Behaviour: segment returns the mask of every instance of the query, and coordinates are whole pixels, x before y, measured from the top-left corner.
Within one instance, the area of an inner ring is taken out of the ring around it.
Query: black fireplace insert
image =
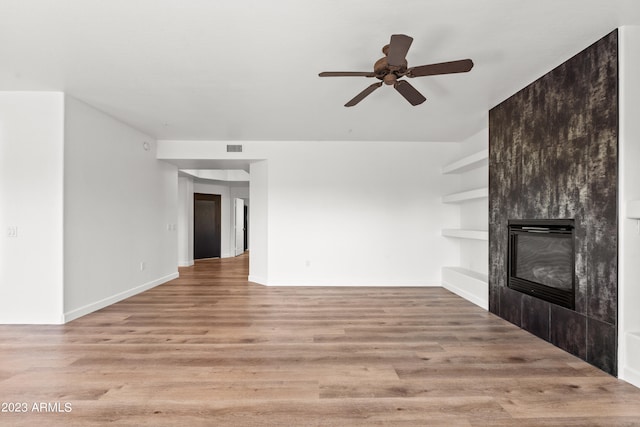
[[[575,275],[574,220],[570,219],[538,220],[509,220],[508,267],[508,280],[507,284],[510,288],[567,308],[574,309],[575,303]]]

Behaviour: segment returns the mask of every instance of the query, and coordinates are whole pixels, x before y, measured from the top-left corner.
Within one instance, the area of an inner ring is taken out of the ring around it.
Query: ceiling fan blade
[[[418,105],[424,102],[427,99],[408,82],[404,80],[400,80],[395,83],[394,87],[406,100],[414,106]]]
[[[321,77],[375,77],[375,73],[371,72],[359,72],[355,71],[357,72],[323,72],[319,73],[320,78]]]
[[[453,61],[419,66],[410,68],[407,73],[407,77],[415,77],[435,75],[469,72],[473,67],[473,61],[470,59],[465,59],[463,60]]]
[[[391,38],[387,55],[387,61],[388,65],[396,67],[400,67],[404,65],[405,59],[412,42],[413,38],[409,36],[401,34],[396,34],[391,36]]]
[[[361,92],[343,106],[348,107],[354,106],[357,104],[370,94],[377,89],[383,84],[382,82],[378,82],[371,85]]]

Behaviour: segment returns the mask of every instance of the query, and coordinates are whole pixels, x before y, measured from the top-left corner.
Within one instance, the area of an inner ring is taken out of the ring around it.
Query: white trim
[[[620,378],[640,388],[640,370],[638,367],[638,363],[633,363],[638,360],[640,356],[640,332],[628,332],[621,335],[625,345],[624,347],[619,347],[619,359],[628,361],[625,365],[621,365],[618,374]]]
[[[257,276],[253,275],[249,275],[248,277],[248,281],[251,282],[262,285],[266,286],[268,285],[268,281],[264,278]]]
[[[408,287],[414,288],[415,287],[443,287],[437,281],[429,282],[408,282],[403,282],[372,283],[351,283],[337,284],[315,283],[260,283],[266,286],[279,287],[321,287],[326,288],[349,287]]]
[[[63,324],[93,312],[150,289],[179,277],[179,273],[177,272],[171,274],[139,286],[92,303],[63,314]]]
[[[36,316],[30,315],[26,317],[0,317],[0,325],[60,325],[64,324],[64,316],[61,312],[59,315],[49,316]]]
[[[179,261],[178,267],[190,267],[194,265],[194,260],[191,260],[187,261]]]
[[[635,386],[636,387],[640,388],[640,371],[634,369],[629,367],[624,367],[622,370],[622,374],[619,378]]]

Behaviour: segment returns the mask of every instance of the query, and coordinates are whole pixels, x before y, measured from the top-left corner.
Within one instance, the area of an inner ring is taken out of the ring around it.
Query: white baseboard
[[[179,261],[178,267],[190,267],[194,265],[194,260],[190,260],[186,261]]]
[[[261,277],[252,275],[249,275],[248,277],[248,281],[251,282],[266,286],[268,285],[267,280]]]
[[[39,314],[34,316],[31,315],[27,316],[23,314],[24,317],[16,316],[8,316],[4,315],[0,316],[0,325],[60,325],[64,324],[64,315],[62,314],[55,315],[49,316]]]
[[[619,377],[635,386],[640,388],[640,332],[628,332],[624,334],[624,350],[626,362],[619,371]]]
[[[620,378],[636,387],[640,388],[640,371],[628,367],[624,367],[623,370],[622,374],[623,374]]]
[[[266,281],[257,281],[262,278],[254,278],[257,280],[252,280],[252,276],[250,276],[249,281],[261,284],[266,286],[291,287],[325,287],[329,288],[336,287],[443,287],[437,283],[412,282],[414,283],[404,282],[396,283],[398,282],[378,283],[344,283],[340,284],[330,283],[331,284],[323,283],[306,283],[302,282],[286,283],[273,283]]]
[[[150,289],[179,277],[179,273],[176,272],[155,280],[125,291],[84,306],[74,310],[64,313],[64,324],[80,317],[98,310]]]

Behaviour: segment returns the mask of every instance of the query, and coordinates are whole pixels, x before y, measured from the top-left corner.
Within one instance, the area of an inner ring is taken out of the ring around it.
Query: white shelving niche
[[[441,233],[443,236],[464,239],[470,239],[488,241],[488,231],[484,230],[474,230],[452,229],[442,229]]]
[[[443,196],[442,199],[443,203],[461,203],[472,200],[479,199],[488,198],[488,188],[486,187],[481,188],[455,193]]]
[[[460,249],[459,258],[459,265],[442,267],[442,286],[452,292],[483,308],[488,310],[488,148],[488,130],[485,129],[461,143],[461,157],[442,167],[442,174],[455,174],[460,178],[459,191],[441,196],[443,203],[458,205],[460,214],[459,228],[447,228],[440,230],[443,237],[457,240]]]
[[[474,169],[483,167],[488,165],[488,149],[485,149],[467,156],[451,163],[447,165],[442,168],[442,174],[460,174]]]

